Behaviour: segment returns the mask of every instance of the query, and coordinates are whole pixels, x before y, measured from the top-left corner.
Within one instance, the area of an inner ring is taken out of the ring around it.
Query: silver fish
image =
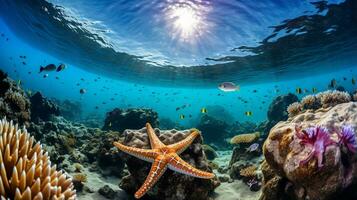
[[[223,91],[226,92],[232,92],[237,91],[241,88],[234,83],[232,82],[224,82],[220,84],[219,84],[218,88]]]
[[[253,152],[258,150],[259,144],[258,143],[255,143],[251,144],[247,149],[246,147],[246,152]]]

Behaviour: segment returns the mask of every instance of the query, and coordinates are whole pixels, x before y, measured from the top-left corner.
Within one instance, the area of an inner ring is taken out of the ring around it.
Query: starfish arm
[[[191,176],[199,178],[208,179],[210,179],[214,177],[215,175],[212,173],[206,172],[195,168],[183,160],[176,154],[171,157],[171,159],[169,159],[168,168],[174,171]]]
[[[165,146],[160,140],[155,133],[154,129],[152,127],[149,123],[146,123],[146,127],[147,131],[151,146],[152,149],[155,149],[160,148]]]
[[[147,191],[151,189],[155,183],[159,180],[162,175],[163,175],[167,168],[167,163],[164,159],[159,157],[160,158],[155,159],[155,160],[152,165],[148,176],[147,176],[145,181],[135,194],[134,196],[138,199],[145,195]]]
[[[122,144],[118,142],[114,142],[114,145],[119,149],[124,152],[129,154],[135,157],[149,162],[153,162],[155,158],[156,158],[158,154],[156,151],[147,149],[143,149],[132,147],[127,146]]]
[[[179,154],[186,150],[188,146],[192,143],[197,136],[201,134],[195,129],[186,137],[186,138],[176,143],[167,146],[170,147],[168,148],[174,149],[177,154]]]

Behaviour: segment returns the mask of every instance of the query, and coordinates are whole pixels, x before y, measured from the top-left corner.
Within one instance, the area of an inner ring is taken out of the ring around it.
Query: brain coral
[[[250,143],[254,141],[260,137],[260,133],[258,132],[253,132],[255,133],[240,134],[233,137],[230,141],[231,144],[237,144],[246,143]]]
[[[73,188],[72,180],[65,175],[62,171],[57,171],[56,166],[52,166],[47,153],[43,151],[40,143],[34,144],[34,138],[29,135],[25,129],[19,130],[17,125],[13,125],[12,122],[8,122],[4,119],[0,121],[0,192],[1,200],[12,199],[26,200],[59,199],[65,199],[72,200],[76,199],[76,192]]]

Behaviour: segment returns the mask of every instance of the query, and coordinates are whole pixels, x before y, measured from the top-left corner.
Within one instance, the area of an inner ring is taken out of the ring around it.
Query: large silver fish
[[[234,83],[232,82],[224,82],[220,84],[219,84],[218,88],[223,91],[226,92],[232,92],[237,91],[241,88]]]

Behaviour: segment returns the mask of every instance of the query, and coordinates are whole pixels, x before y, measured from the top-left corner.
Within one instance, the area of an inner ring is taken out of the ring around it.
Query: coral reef
[[[240,175],[243,177],[247,177],[249,178],[254,177],[256,176],[256,172],[257,168],[255,165],[251,165],[251,166],[246,167],[240,170]]]
[[[199,179],[189,176],[187,176],[168,170],[156,184],[152,190],[148,191],[147,195],[152,198],[157,199],[178,199],[176,200],[185,199],[208,199],[213,190],[219,185],[219,181],[216,179]],[[125,154],[121,154],[127,165],[130,175],[123,178],[120,187],[130,193],[134,193],[144,181],[145,178],[150,170],[150,164],[144,161],[132,157]],[[211,171],[208,161],[207,161],[203,150],[201,137],[197,137],[189,147],[185,151],[180,154],[180,157],[191,165],[203,171]],[[123,145],[144,149],[150,149],[150,145],[147,133],[145,128],[138,130],[125,130],[123,134],[124,136]],[[172,144],[185,139],[187,135],[191,133],[191,130],[178,131],[173,129],[164,131],[163,130],[155,129],[155,133],[163,144],[167,145]]]
[[[1,132],[0,145],[0,194],[3,199],[24,199],[28,200],[33,199],[76,199],[76,192],[73,188],[73,182],[61,171],[57,171],[56,166],[52,166],[47,153],[42,150],[40,143],[34,144],[34,138],[29,135],[25,129],[19,130],[17,126],[10,123],[3,119],[0,123],[0,134]]]
[[[6,117],[10,120],[12,120],[16,123],[23,124],[27,125],[30,120],[30,102],[24,92],[14,81],[7,77],[7,74],[0,70],[0,117]]]
[[[287,109],[288,115],[289,117],[293,117],[300,113],[301,112],[303,107],[302,106],[299,102],[295,102],[291,104],[290,104]]]
[[[35,94],[30,97],[31,107],[31,120],[34,122],[44,121],[48,121],[50,120],[52,116],[59,116],[60,114],[60,112],[58,106],[50,100],[44,97],[43,96],[40,92],[36,92]]]
[[[278,124],[272,128],[263,148],[265,159],[269,169],[263,170],[264,178],[263,195],[261,199],[274,199],[271,193],[267,193],[267,191],[278,193],[277,196],[289,196],[295,199],[330,199],[335,195],[339,194],[352,185],[357,179],[357,160],[354,155],[356,144],[356,133],[354,132],[357,122],[357,103],[350,102],[340,104],[326,109],[308,110]],[[274,184],[275,187],[284,187],[284,192],[277,188],[272,188]],[[328,103],[330,105],[329,101],[320,101],[324,104]],[[342,103],[349,98],[343,97]],[[268,171],[274,172],[267,177]]]
[[[206,144],[208,144],[212,146],[218,146],[223,147],[226,145],[225,138],[229,135],[227,129],[228,129],[228,125],[227,123],[209,115],[203,115],[201,118],[200,122],[197,126],[197,128],[201,131],[204,138]]]
[[[157,112],[156,112],[151,109],[135,109],[133,108],[125,110],[117,108],[116,108],[106,114],[105,122],[103,128],[103,130],[113,130],[121,132],[125,130],[126,129],[139,129],[143,127],[147,123],[149,123],[153,125],[153,127],[158,127],[159,125],[158,116]]]
[[[255,132],[253,133],[249,133],[237,135],[233,137],[230,141],[231,144],[236,144],[234,145],[238,144],[247,143],[251,143],[258,139],[260,137],[260,133],[259,132]]]
[[[344,103],[350,102],[353,98],[346,92],[335,90],[332,91],[330,90],[322,92],[321,92],[315,95],[308,95],[303,98],[299,104],[299,102],[295,102],[288,107],[288,109],[289,117],[293,117],[307,110],[316,110],[322,108],[327,108],[332,107],[339,104]]]
[[[53,99],[53,100],[58,106],[59,110],[61,114],[65,119],[70,120],[76,121],[82,118],[82,105],[80,102],[68,100],[67,99],[62,101],[61,101],[57,99]]]

